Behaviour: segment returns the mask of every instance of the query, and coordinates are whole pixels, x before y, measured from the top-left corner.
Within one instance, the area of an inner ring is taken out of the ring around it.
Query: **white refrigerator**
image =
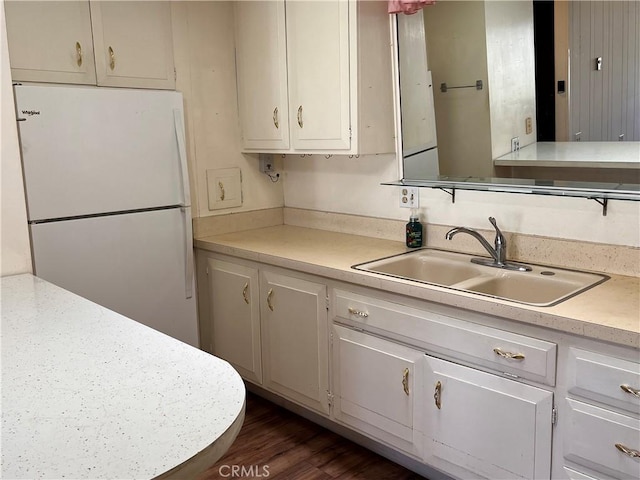
[[[197,320],[189,187],[183,119],[183,99],[179,92],[72,86],[16,85],[15,94],[35,275],[191,345],[199,346]]]

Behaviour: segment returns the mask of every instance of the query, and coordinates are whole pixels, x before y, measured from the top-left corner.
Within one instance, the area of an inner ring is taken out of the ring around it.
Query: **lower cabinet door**
[[[442,360],[426,356],[425,390],[430,401],[425,404],[425,446],[425,462],[456,476],[484,477],[490,479],[550,479],[553,393],[548,391]]]
[[[337,325],[333,327],[332,339],[334,414],[336,420],[353,427],[417,457],[421,457],[423,436],[416,426],[422,423],[420,415],[424,401],[422,383],[423,375],[424,353],[383,339],[355,331]]]
[[[263,342],[263,378],[265,387],[296,402],[327,415],[329,411],[328,331],[327,296],[325,285],[263,269],[260,273],[261,300],[260,304],[262,327],[261,331]]]
[[[212,353],[226,360],[233,365],[243,378],[258,384],[262,384],[262,373],[260,340],[260,322],[258,296],[258,269],[210,258],[207,263],[210,301],[210,317],[212,325]]]

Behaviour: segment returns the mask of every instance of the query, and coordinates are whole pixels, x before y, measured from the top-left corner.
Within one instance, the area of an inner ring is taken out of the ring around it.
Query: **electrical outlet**
[[[260,172],[265,173],[270,173],[274,172],[275,168],[273,162],[273,156],[270,154],[259,154],[259,164]]]
[[[419,188],[415,187],[401,187],[400,194],[400,207],[411,208],[419,208]]]
[[[513,137],[511,140],[511,152],[515,152],[519,150],[520,148],[519,137]]]

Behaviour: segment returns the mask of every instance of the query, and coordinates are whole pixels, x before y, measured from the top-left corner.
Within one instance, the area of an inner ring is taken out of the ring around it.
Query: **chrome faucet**
[[[464,227],[456,227],[447,232],[445,236],[446,240],[452,240],[455,235],[459,233],[465,233],[470,235],[477,239],[487,251],[491,255],[492,259],[472,257],[471,262],[482,265],[510,270],[527,271],[531,271],[531,267],[522,264],[506,261],[506,240],[499,228],[494,217],[489,217],[489,221],[493,226],[496,232],[496,235],[493,248],[486,239],[479,233],[475,230]]]

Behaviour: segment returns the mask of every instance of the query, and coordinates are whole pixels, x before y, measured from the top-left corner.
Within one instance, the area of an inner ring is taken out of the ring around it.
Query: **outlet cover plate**
[[[271,173],[275,171],[273,155],[269,154],[259,154],[259,166],[260,172],[265,173]]]
[[[404,186],[400,188],[400,207],[409,208],[419,208],[419,187],[404,187]]]

